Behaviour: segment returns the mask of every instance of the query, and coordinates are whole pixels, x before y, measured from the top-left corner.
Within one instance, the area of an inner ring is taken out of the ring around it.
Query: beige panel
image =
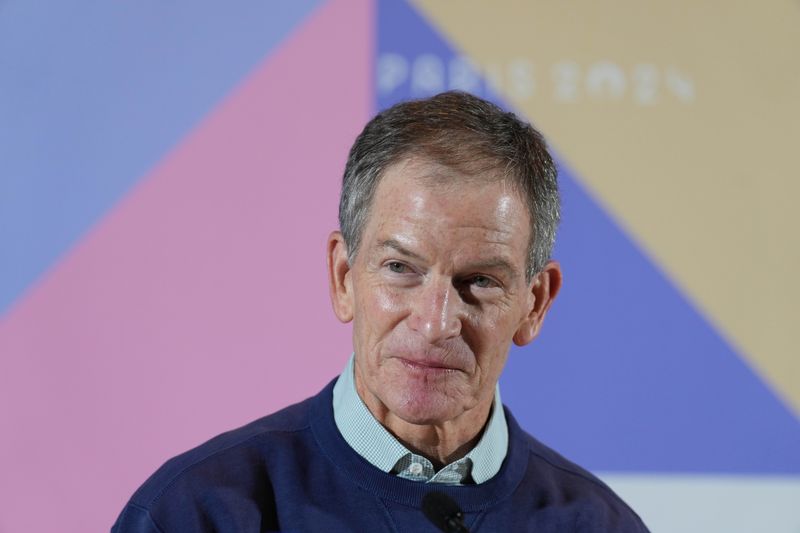
[[[799,1],[746,2],[547,0],[525,2],[473,0],[415,0],[418,7],[497,84],[498,91],[539,126],[594,193],[705,314],[800,413],[800,361],[795,336],[800,298],[800,255],[798,201],[800,195],[800,7]]]

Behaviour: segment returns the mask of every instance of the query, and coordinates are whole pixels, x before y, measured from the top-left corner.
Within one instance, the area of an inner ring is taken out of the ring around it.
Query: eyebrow
[[[402,254],[423,262],[427,260],[424,257],[404,247],[401,243],[394,239],[389,238],[381,241],[378,243],[377,247],[382,249],[389,248],[396,250]]]
[[[517,269],[508,261],[501,257],[494,257],[467,264],[470,270],[490,270],[499,269],[504,271],[510,276],[515,278],[518,274]],[[426,262],[426,258],[408,249],[395,239],[389,238],[381,241],[377,244],[377,248],[384,249],[388,248],[393,249],[402,254],[419,261]]]
[[[503,258],[495,257],[486,260],[468,264],[470,269],[485,270],[490,270],[499,269],[505,271],[507,275],[514,279],[518,274],[517,269],[514,268],[513,265]]]

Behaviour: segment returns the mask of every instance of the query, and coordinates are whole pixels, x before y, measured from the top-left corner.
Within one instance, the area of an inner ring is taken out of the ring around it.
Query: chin
[[[393,394],[389,407],[394,414],[406,422],[421,425],[439,424],[457,417],[461,412],[458,408],[458,402],[453,398],[436,391],[406,390],[398,394]]]

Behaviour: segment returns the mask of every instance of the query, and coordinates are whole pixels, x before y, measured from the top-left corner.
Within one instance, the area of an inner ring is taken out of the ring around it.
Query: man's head
[[[339,224],[349,250],[350,260],[354,259],[360,246],[362,230],[369,214],[373,196],[385,170],[395,163],[412,156],[423,156],[480,180],[504,180],[518,193],[528,209],[531,223],[527,271],[529,279],[542,268],[551,255],[560,214],[560,205],[556,169],[542,136],[527,123],[489,102],[463,92],[446,92],[428,99],[400,103],[380,113],[368,123],[351,148],[345,170],[339,209]]]
[[[347,165],[340,212],[342,231],[331,234],[328,250],[331,294],[337,316],[344,321],[353,320],[357,388],[362,398],[379,421],[399,435],[401,424],[455,427],[474,434],[482,427],[512,340],[522,346],[533,339],[561,283],[559,265],[548,260],[558,214],[558,197],[554,167],[540,136],[532,128],[487,102],[462,93],[449,93],[423,101],[400,104],[372,119],[354,145]],[[537,218],[545,210],[546,225]],[[543,246],[536,231],[545,233]]]

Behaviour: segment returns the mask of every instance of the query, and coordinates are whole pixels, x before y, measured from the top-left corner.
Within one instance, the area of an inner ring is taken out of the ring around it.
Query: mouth
[[[457,372],[460,369],[444,365],[440,362],[434,361],[418,360],[399,357],[398,360],[404,367],[410,371],[418,373],[423,373],[429,375],[445,375]]]

